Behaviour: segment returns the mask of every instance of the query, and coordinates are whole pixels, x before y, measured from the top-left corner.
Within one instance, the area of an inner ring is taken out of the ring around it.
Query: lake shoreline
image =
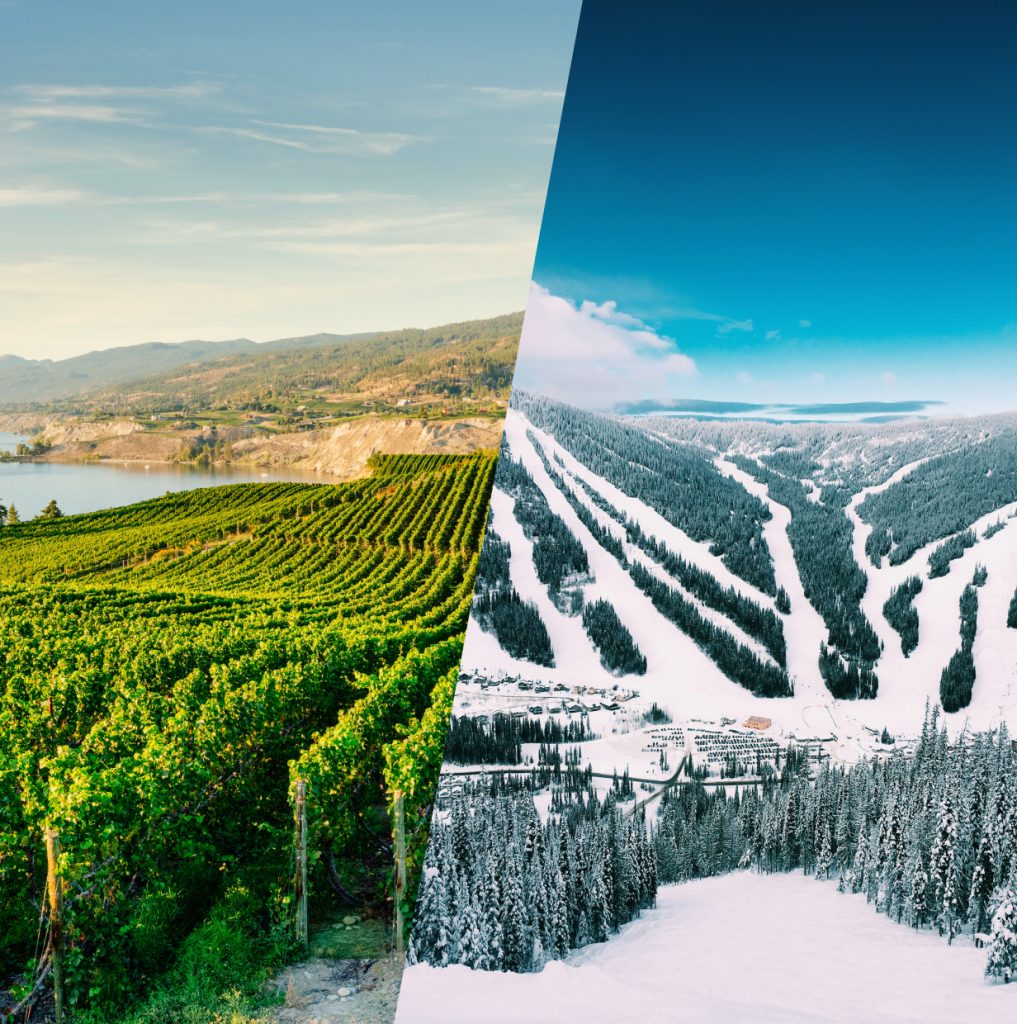
[[[371,457],[376,454],[468,454],[481,450],[496,451],[500,443],[503,420],[433,420],[380,418],[365,418],[329,429],[263,437],[250,436],[227,439],[206,434],[186,437],[153,431],[134,421],[122,420],[103,424],[78,422],[55,425],[42,436],[0,432],[0,449],[16,450],[16,444],[42,440],[53,447],[0,462],[0,500],[5,506],[15,505],[22,519],[30,518],[54,499],[65,514],[76,514],[148,500],[170,491],[244,483],[287,482],[314,485],[335,485],[369,477]],[[185,442],[197,459],[180,459]]]
[[[136,466],[171,467],[183,469],[213,470],[220,469],[234,469],[274,471],[291,471],[317,477],[329,476],[327,472],[297,467],[287,463],[273,464],[242,460],[221,460],[205,463],[160,459],[98,458],[36,455],[36,456],[14,456],[8,459],[0,459],[0,465],[34,465],[103,466]]]

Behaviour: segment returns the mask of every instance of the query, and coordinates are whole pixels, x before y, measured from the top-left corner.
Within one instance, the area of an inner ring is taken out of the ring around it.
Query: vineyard
[[[49,990],[52,961],[46,905],[46,831],[60,836],[68,999],[72,1006],[111,1016],[172,960],[175,949],[230,883],[239,878],[262,894],[258,906],[268,922],[288,920],[292,873],[292,787],[297,778],[308,781],[312,891],[363,900],[379,877],[364,879],[363,864],[391,864],[387,804],[395,787],[405,792],[411,854],[420,860],[427,805],[436,779],[493,476],[494,455],[375,457],[371,478],[343,485],[261,484],[201,489],[94,514],[3,528],[0,532],[0,916],[0,1013],[19,1014]]]

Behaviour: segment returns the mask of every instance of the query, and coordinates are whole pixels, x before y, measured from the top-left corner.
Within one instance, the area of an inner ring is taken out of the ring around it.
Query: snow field
[[[713,460],[720,472],[741,484],[748,492],[761,500],[771,511],[771,520],[763,525],[763,534],[771,553],[777,585],[785,588],[790,600],[791,614],[784,616],[788,674],[795,682],[795,700],[805,699],[811,702],[829,702],[831,698],[819,674],[818,664],[819,646],[827,640],[828,631],[824,621],[806,597],[787,533],[791,517],[790,509],[771,498],[765,485],[722,457]]]
[[[869,581],[861,607],[885,646],[877,668],[881,684],[877,703],[883,707],[883,721],[892,731],[912,728],[915,707],[922,707],[927,699],[938,704],[940,674],[960,645],[959,600],[979,563],[989,569],[987,584],[978,589],[979,604],[978,627],[974,650],[977,675],[970,707],[946,719],[956,731],[966,724],[973,729],[991,728],[1006,719],[1011,729],[1017,726],[1017,631],[1006,627],[1007,610],[1017,582],[1017,530],[1008,517],[1017,509],[1017,502],[983,516],[970,527],[980,540],[951,563],[948,575],[929,580],[928,557],[946,538],[929,543],[901,565],[891,566],[885,558],[880,569],[872,565],[865,552],[865,543],[872,529],[858,515],[858,509],[867,496],[887,489],[929,460],[924,458],[903,467],[881,484],[864,489],[853,497],[846,510],[853,527],[853,554]],[[886,620],[881,609],[893,590],[912,575],[923,580],[923,589],[913,602],[920,623],[919,646],[906,659],[901,651],[900,638]],[[985,529],[1000,520],[1007,525],[990,539],[983,539]]]
[[[960,937],[950,946],[932,931],[918,932],[875,913],[862,896],[838,893],[834,882],[821,882],[798,873],[771,875],[736,873],[660,889],[658,905],[606,943],[586,947],[563,962],[550,962],[539,975],[478,972],[459,966],[442,969],[416,964],[405,971],[395,1024],[522,1024],[558,1024],[569,1019],[589,1024],[858,1024],[948,1024],[1017,1020],[1017,985],[994,984],[983,978],[986,952]]]
[[[512,499],[496,489],[492,497],[493,529],[512,546],[510,568],[513,584],[523,599],[534,601],[544,619],[555,653],[556,668],[549,669],[511,659],[490,635],[483,644],[474,644],[479,629],[468,630],[463,662],[468,671],[500,670],[517,672],[530,678],[602,686],[617,683],[638,689],[647,702],[656,700],[680,705],[683,713],[715,715],[718,708],[730,708],[732,715],[755,713],[764,702],[728,680],[692,640],[667,620],[635,585],[613,555],[598,544],[546,472],[541,459],[527,437],[528,421],[516,411],[511,411],[506,423],[506,436],[513,456],[521,461],[545,496],[552,511],[561,518],[586,550],[594,582],[583,589],[588,602],[601,597],[608,599],[649,663],[646,675],[615,677],[600,665],[599,655],[587,635],[580,616],[568,617],[554,607],[532,564],[532,546],[512,514]],[[637,504],[619,492],[610,495],[606,482],[584,470],[584,479],[600,483],[608,500],[625,502],[627,512]],[[535,431],[538,439],[560,453],[570,473],[579,465],[545,436]],[[699,564],[704,547],[686,539],[684,557]],[[707,560],[721,566],[729,579],[734,577],[713,555]],[[763,597],[742,582],[742,591],[750,590],[754,599]]]
[[[549,434],[529,423],[524,415],[515,410],[509,410],[505,428],[511,439],[519,433],[526,442],[526,431],[531,430],[549,456],[556,453],[561,459],[570,475],[583,481],[615,507],[629,515],[646,534],[663,543],[675,554],[711,573],[723,587],[732,587],[742,595],[765,607],[773,609],[773,599],[733,573],[718,556],[711,553],[707,543],[695,541],[642,502],[626,494],[610,482],[594,473],[576,459]]]

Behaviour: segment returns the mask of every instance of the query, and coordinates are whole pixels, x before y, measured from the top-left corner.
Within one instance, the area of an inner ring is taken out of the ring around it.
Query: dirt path
[[[403,964],[402,959],[391,953],[379,960],[312,960],[290,967],[274,981],[281,994],[285,994],[285,1005],[274,1012],[270,1020],[282,1024],[391,1024],[395,1015]]]

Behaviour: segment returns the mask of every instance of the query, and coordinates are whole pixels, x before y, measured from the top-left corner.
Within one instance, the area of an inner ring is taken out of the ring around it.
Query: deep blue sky
[[[554,294],[579,302],[616,302],[619,310],[640,318],[695,361],[697,373],[669,382],[670,396],[767,401],[942,399],[965,412],[1017,404],[1017,288],[1017,4],[974,2],[766,2],[735,0],[618,3],[586,0],[582,13],[538,251],[535,280]]]
[[[259,340],[303,333],[421,326],[520,309],[525,302],[580,0],[523,0],[506,6],[463,0],[361,2],[357,0],[139,2],[132,0],[0,0],[0,353],[56,357],[124,343],[246,336]]]

